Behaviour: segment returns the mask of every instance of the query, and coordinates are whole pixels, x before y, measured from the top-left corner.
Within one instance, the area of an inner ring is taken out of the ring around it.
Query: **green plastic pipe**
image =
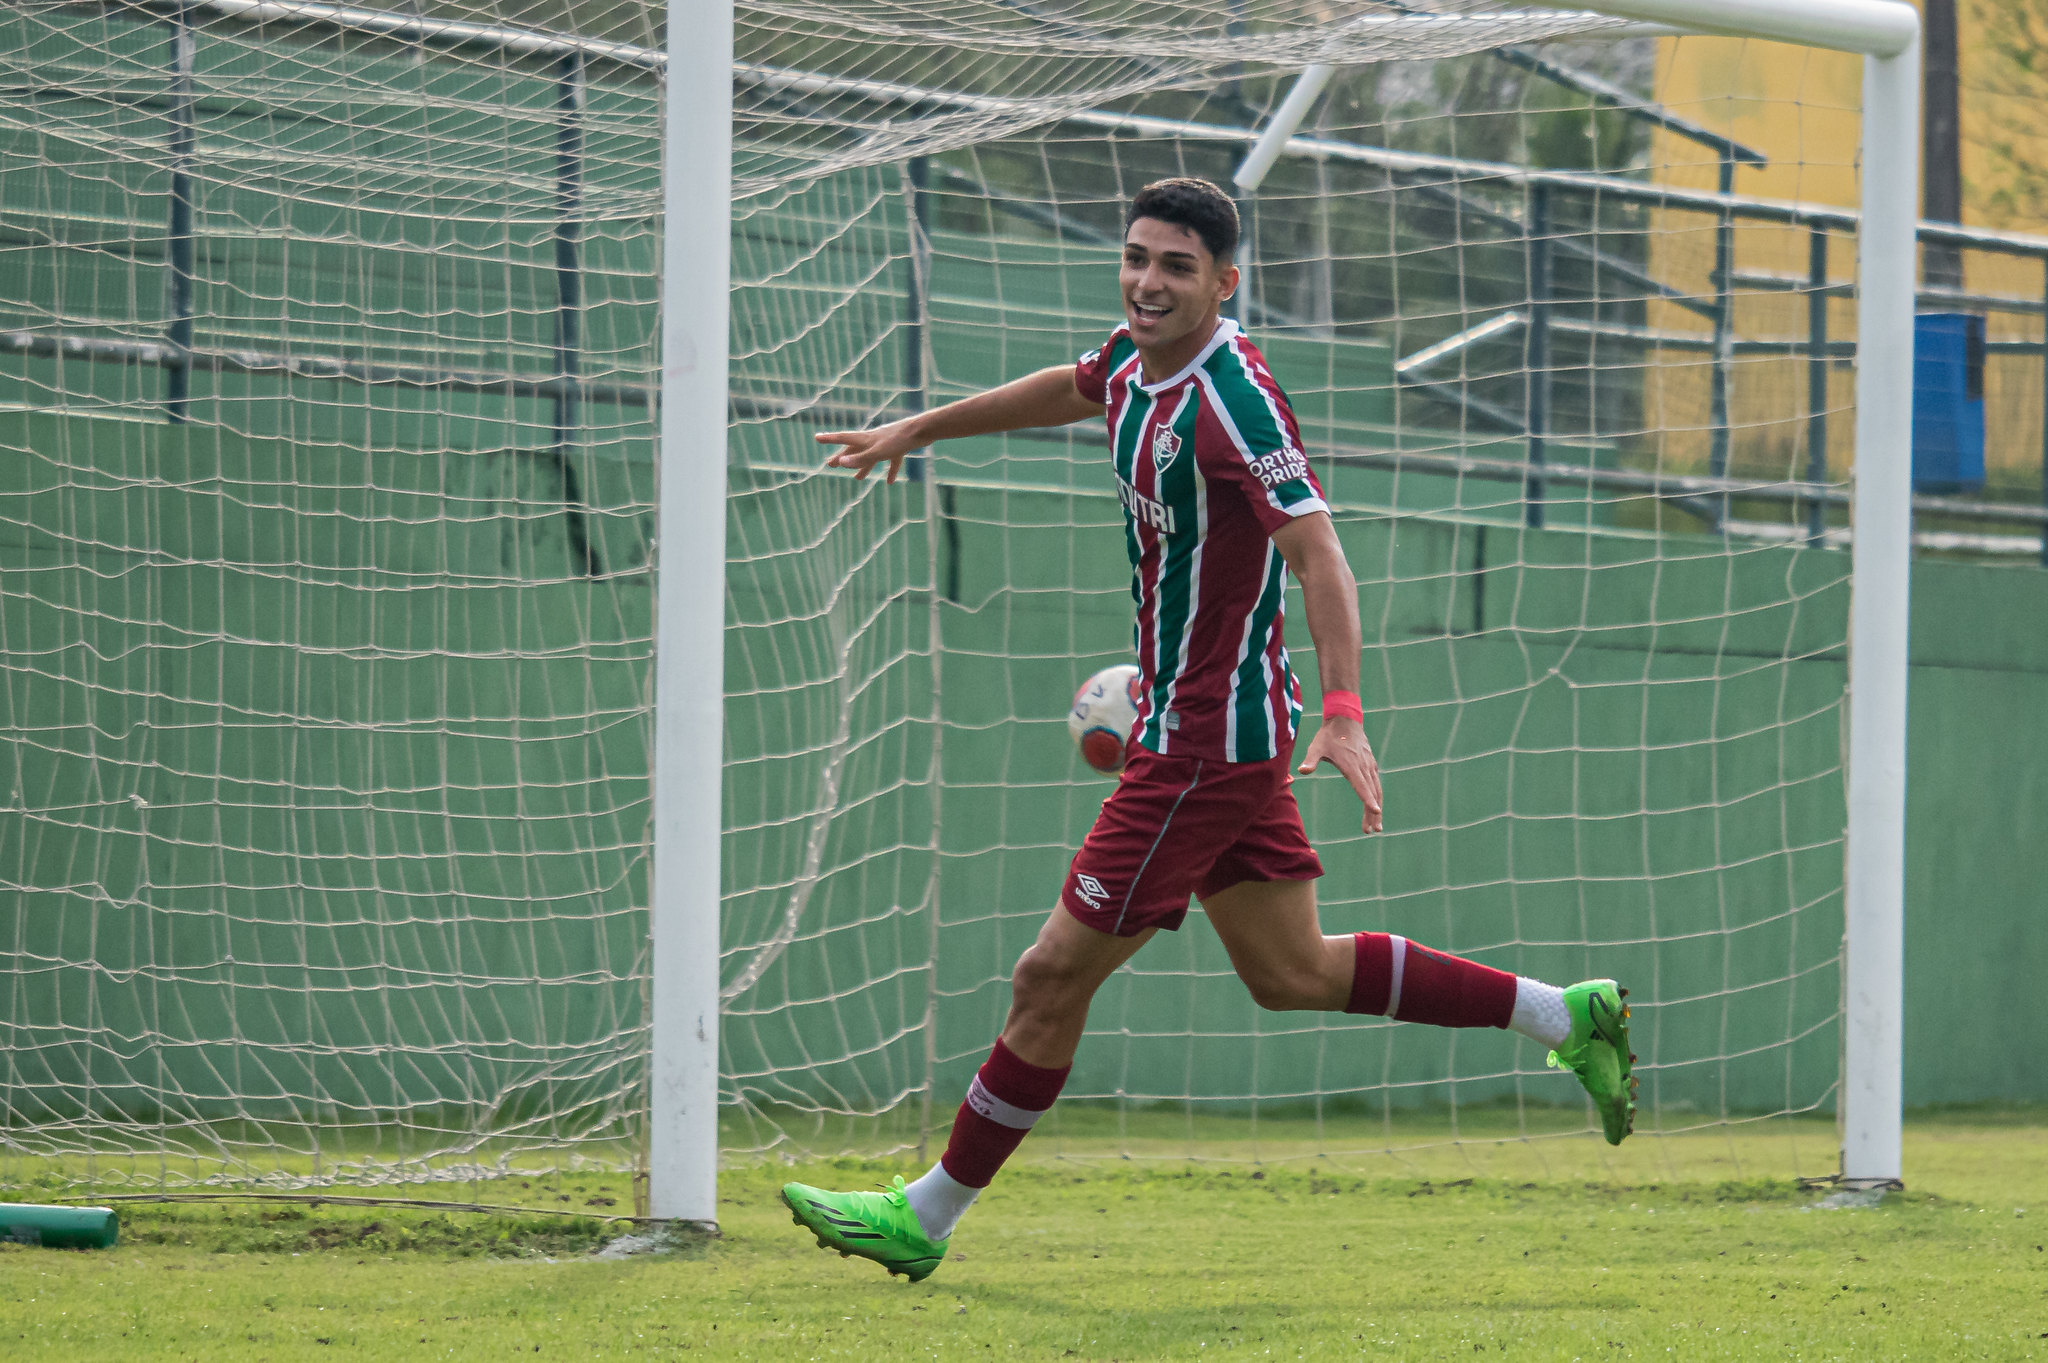
[[[79,1207],[0,1203],[0,1238],[15,1243],[65,1249],[113,1248],[118,1239],[118,1215],[114,1210],[104,1207]]]

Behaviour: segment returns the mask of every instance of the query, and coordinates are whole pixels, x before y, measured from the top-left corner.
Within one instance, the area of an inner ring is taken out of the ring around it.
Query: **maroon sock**
[[[979,1070],[959,1110],[941,1162],[949,1176],[966,1187],[985,1188],[1036,1121],[1056,1101],[1072,1066],[1051,1069],[1034,1066],[1017,1057],[999,1037],[987,1061]]]
[[[1516,976],[1471,961],[1439,952],[1390,934],[1360,932],[1356,937],[1355,973],[1346,1012],[1392,1016],[1399,1020],[1444,1027],[1507,1027],[1512,1017],[1517,993]]]

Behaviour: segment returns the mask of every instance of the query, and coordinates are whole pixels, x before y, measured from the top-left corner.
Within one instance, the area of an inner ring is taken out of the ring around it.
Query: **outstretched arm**
[[[1302,587],[1307,627],[1316,648],[1322,692],[1358,692],[1362,641],[1355,583],[1327,512],[1316,511],[1298,517],[1274,533],[1272,539]],[[1325,716],[1298,769],[1301,774],[1309,774],[1324,760],[1336,766],[1357,792],[1364,806],[1363,831],[1372,834],[1382,829],[1382,790],[1377,762],[1358,719]]]
[[[1033,427],[1063,425],[1103,413],[1102,405],[1090,401],[1077,390],[1073,365],[1050,367],[979,394],[866,431],[837,431],[817,434],[817,442],[841,447],[826,460],[827,466],[854,470],[856,478],[865,478],[875,464],[888,461],[887,481],[894,483],[906,455],[939,441]]]

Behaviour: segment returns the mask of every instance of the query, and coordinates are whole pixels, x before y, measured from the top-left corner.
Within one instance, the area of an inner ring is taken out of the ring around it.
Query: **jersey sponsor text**
[[[1301,452],[1291,448],[1280,448],[1250,461],[1251,471],[1267,489],[1277,488],[1287,483],[1305,479],[1308,474],[1308,464]]]
[[[1174,510],[1163,503],[1141,493],[1127,481],[1118,476],[1119,496],[1126,509],[1143,524],[1168,534],[1176,533],[1176,521]]]

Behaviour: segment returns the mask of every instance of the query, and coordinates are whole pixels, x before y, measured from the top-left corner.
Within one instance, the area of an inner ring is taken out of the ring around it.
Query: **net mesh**
[[[1589,17],[1472,6],[976,3],[745,5],[739,10],[730,449],[722,1086],[727,1151],[893,1151],[938,1131],[1002,1019],[1009,979],[1106,787],[1077,762],[1062,724],[1076,682],[1129,652],[1127,578],[1100,432],[1080,427],[947,444],[894,488],[820,475],[813,436],[950,399],[1094,347],[1118,318],[1113,268],[1127,195],[1162,174],[1228,175],[1305,60],[1348,66],[1247,210],[1245,320],[1293,398],[1363,593],[1370,725],[1388,775],[1388,834],[1367,840],[1336,777],[1301,783],[1329,931],[1384,929],[1555,981],[1611,973],[1633,984],[1650,1134],[1826,1109],[1836,1076],[1847,556],[1807,539],[1810,418],[1831,416],[1820,485],[1844,468],[1846,379],[1785,345],[1743,347],[1716,301],[1721,253],[1776,258],[1803,228],[1647,199],[1721,154],[1488,50],[1602,25]],[[0,114],[0,759],[12,919],[0,996],[0,1132],[16,1171],[111,1182],[428,1180],[559,1161],[637,1162],[645,1107],[652,509],[659,238],[659,12],[635,5],[373,11],[222,0],[198,6],[20,4],[0,16],[11,103]],[[1578,1091],[1515,1039],[1254,1009],[1200,920],[1147,948],[1099,997],[1069,1095],[1035,1150],[1327,1154],[1586,1132]],[[1544,47],[1638,106],[1656,93],[1659,46],[1638,40]],[[1854,138],[1803,148],[1810,166],[1849,176]],[[1748,480],[1741,496],[1681,482],[1709,472]]]

